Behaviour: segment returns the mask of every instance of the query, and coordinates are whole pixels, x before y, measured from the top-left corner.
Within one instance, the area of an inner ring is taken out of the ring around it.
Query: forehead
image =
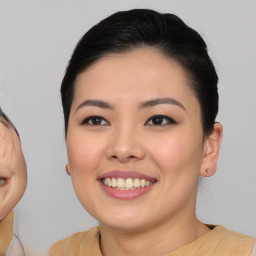
[[[167,94],[181,98],[185,96],[194,97],[191,87],[189,85],[186,71],[180,66],[178,62],[166,57],[156,49],[137,49],[129,52],[114,54],[110,54],[102,58],[95,63],[79,75],[76,80],[75,96],[74,100],[81,99],[84,97],[102,97],[106,96],[117,97],[131,97],[135,100],[137,96],[142,97],[146,99],[154,97],[165,97]]]

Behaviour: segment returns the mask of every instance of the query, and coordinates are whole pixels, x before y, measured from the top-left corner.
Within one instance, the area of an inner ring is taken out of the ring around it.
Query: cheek
[[[20,200],[24,193],[26,188],[27,182],[27,170],[25,161],[19,142],[15,145],[14,150],[14,152],[12,156],[10,164],[8,168],[12,174],[12,176],[9,180],[7,186],[2,188],[2,192],[0,188],[0,194],[1,196],[0,201],[0,205],[2,202],[2,208],[0,209],[1,215],[5,212],[5,214],[8,214],[15,206]]]
[[[105,148],[104,139],[100,136],[95,136],[83,134],[76,131],[67,135],[67,141],[68,160],[70,168],[72,183],[76,194],[80,202],[87,211],[93,216],[95,216],[95,212],[94,212],[97,207],[95,204],[95,197],[92,195],[96,195],[98,187],[97,184],[98,183],[97,178],[99,168],[104,160],[104,156]]]
[[[198,180],[201,163],[201,144],[196,139],[190,140],[184,137],[175,136],[167,140],[163,140],[163,144],[159,141],[154,143],[152,149],[157,148],[159,150],[151,150],[151,157],[159,172],[159,174],[161,189],[165,194],[165,202],[169,201],[164,207],[166,212],[175,211],[179,208],[185,207],[185,205],[193,207],[198,184]],[[159,210],[163,206],[158,206]],[[169,208],[171,204],[173,207]]]
[[[92,136],[81,136],[78,134],[76,135],[70,135],[67,139],[67,147],[69,163],[72,172],[79,173],[83,172],[85,176],[87,172],[89,172],[95,170],[101,159],[103,150],[103,145],[101,145],[99,141],[95,140]]]
[[[199,139],[192,136],[186,136],[184,133],[179,135],[172,136],[168,139],[158,140],[154,141],[151,145],[152,151],[151,149],[152,156],[160,169],[164,172],[168,172],[169,175],[179,175],[184,172],[189,172],[194,173],[198,171],[200,167],[202,154],[202,146]],[[156,147],[159,150],[155,150]]]
[[[25,191],[26,185],[26,174],[22,174],[24,175],[16,175],[12,177],[7,186],[8,187],[2,188],[0,190],[0,220],[7,216],[17,204],[20,200]]]

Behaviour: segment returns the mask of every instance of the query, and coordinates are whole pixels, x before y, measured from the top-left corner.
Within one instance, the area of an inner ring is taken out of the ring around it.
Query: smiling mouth
[[[147,187],[155,183],[157,181],[155,180],[149,180],[137,178],[133,179],[134,178],[128,178],[126,179],[118,177],[119,178],[105,178],[101,179],[102,182],[105,186],[113,188],[119,190],[135,190],[135,189]]]

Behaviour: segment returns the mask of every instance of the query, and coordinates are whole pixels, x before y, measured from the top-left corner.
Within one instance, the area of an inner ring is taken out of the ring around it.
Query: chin
[[[104,218],[103,218],[99,220],[100,224],[108,227],[112,229],[122,230],[131,231],[138,230],[146,226],[146,219],[141,216],[137,213],[137,214],[129,215],[125,215],[123,214],[114,216],[114,215],[109,216],[111,217],[107,217],[105,214]],[[137,217],[140,216],[139,218]]]
[[[129,222],[123,223],[124,222],[120,223],[106,223],[102,224],[109,227],[108,228],[119,230],[131,231],[135,231],[141,229],[143,226],[143,224],[139,223]],[[100,224],[101,226],[101,223]]]

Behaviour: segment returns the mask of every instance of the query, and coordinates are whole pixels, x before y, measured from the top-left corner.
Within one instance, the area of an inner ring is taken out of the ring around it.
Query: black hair
[[[6,127],[10,128],[10,127],[14,129],[18,136],[19,138],[19,134],[17,130],[11,121],[8,117],[2,110],[0,107],[0,122],[6,126]]]
[[[69,116],[75,89],[75,82],[77,75],[105,56],[111,53],[120,53],[129,51],[140,48],[149,47],[157,50],[165,56],[176,61],[187,73],[189,84],[200,104],[202,125],[204,135],[208,135],[212,132],[218,110],[218,87],[217,89],[218,78],[212,61],[209,57],[206,44],[198,32],[186,25],[180,18],[173,14],[164,14],[148,9],[136,9],[132,10],[117,12],[103,20],[89,30],[79,41],[68,64],[61,86],[61,93],[65,124],[65,134],[67,133]]]

